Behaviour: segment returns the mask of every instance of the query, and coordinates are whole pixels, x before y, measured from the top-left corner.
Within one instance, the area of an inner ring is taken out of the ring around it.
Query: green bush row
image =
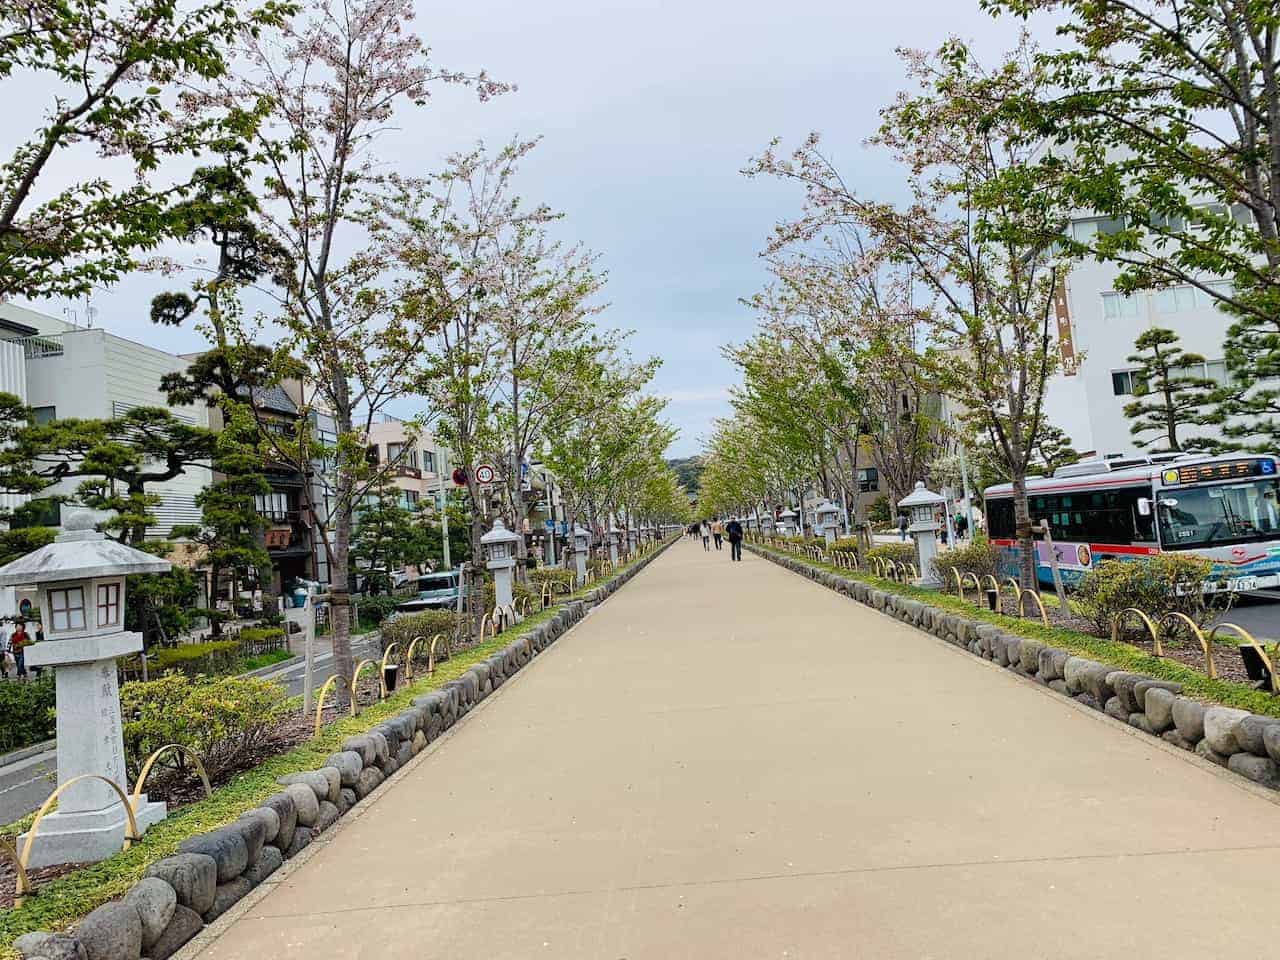
[[[51,675],[27,682],[0,682],[0,753],[23,748],[52,738],[55,733],[55,686]]]

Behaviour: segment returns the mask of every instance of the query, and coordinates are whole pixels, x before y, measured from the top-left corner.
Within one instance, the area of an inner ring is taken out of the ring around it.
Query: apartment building
[[[412,510],[421,502],[431,500],[439,510],[443,503],[443,494],[448,478],[443,475],[448,453],[430,435],[416,436],[408,423],[390,415],[382,414],[371,427],[367,441],[370,456],[376,463],[391,464],[391,480],[401,493],[401,505]]]
[[[1144,330],[1158,327],[1172,330],[1180,336],[1183,350],[1203,356],[1206,360],[1187,373],[1228,383],[1223,343],[1230,320],[1204,291],[1187,284],[1126,295],[1115,290],[1117,266],[1087,259],[1072,266],[1056,305],[1058,337],[1064,368],[1048,386],[1045,409],[1049,422],[1065,430],[1078,451],[1094,451],[1101,456],[1138,453],[1123,407],[1134,399],[1135,380],[1134,341]],[[1104,217],[1079,217],[1069,226],[1074,238],[1086,243],[1091,236],[1119,229],[1118,223]],[[1211,286],[1230,287],[1228,281],[1216,281]],[[1186,431],[1190,440],[1195,436],[1195,428]]]
[[[178,419],[193,426],[209,427],[209,413],[204,406],[171,406],[159,388],[162,375],[186,368],[186,359],[110,333],[104,329],[83,327],[8,303],[0,303],[0,389],[19,396],[33,409],[37,420],[76,418],[111,418],[142,406],[166,408]],[[162,500],[155,510],[156,524],[146,532],[149,538],[164,539],[175,524],[199,522],[200,514],[193,498],[210,480],[208,464],[191,466],[175,479],[149,487]],[[68,479],[49,489],[44,495],[73,492],[80,480]],[[49,525],[61,525],[60,511],[51,504]]]

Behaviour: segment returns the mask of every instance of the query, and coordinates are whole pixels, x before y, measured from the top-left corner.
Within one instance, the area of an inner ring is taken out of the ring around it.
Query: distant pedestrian
[[[742,527],[738,520],[735,518],[729,521],[725,528],[731,547],[731,561],[741,561],[742,543],[744,532]]]
[[[909,525],[908,516],[904,513],[900,513],[898,519],[897,525],[900,536],[900,541],[905,542],[907,535],[907,530]]]
[[[966,538],[968,531],[968,520],[963,513],[958,513],[955,518],[956,537],[958,541]]]
[[[700,534],[704,547],[704,551],[710,551],[710,543],[711,527],[706,521],[702,521],[700,525]]]
[[[716,550],[721,550],[724,532],[724,528],[718,517],[712,524],[711,528]]]
[[[14,631],[10,639],[10,644],[16,666],[17,676],[24,679],[28,676],[25,664],[25,648],[30,645],[30,639],[26,633],[23,621],[20,620],[16,622]]]

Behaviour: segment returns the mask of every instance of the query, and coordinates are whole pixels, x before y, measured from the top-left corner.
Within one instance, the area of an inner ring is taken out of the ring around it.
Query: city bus
[[[1237,592],[1280,587],[1280,469],[1275,455],[1226,455],[1162,454],[1157,456],[1085,461],[1058,468],[1051,477],[1027,478],[1031,523],[1048,520],[1062,580],[1069,585],[1078,582],[1087,570],[1108,559],[1134,559],[1166,552],[1186,552],[1214,561],[1214,581],[1225,581],[1225,589]],[[989,541],[999,548],[1001,576],[1018,574],[1020,549],[1015,537],[1013,484],[1001,484],[984,490]],[[1047,543],[1037,541],[1037,577],[1044,586],[1053,584]]]

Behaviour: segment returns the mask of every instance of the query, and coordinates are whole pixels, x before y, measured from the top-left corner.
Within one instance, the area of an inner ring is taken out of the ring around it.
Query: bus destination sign
[[[1276,474],[1276,465],[1274,460],[1263,458],[1250,458],[1203,463],[1162,470],[1162,480],[1166,485],[1203,483],[1263,476],[1271,476]]]

